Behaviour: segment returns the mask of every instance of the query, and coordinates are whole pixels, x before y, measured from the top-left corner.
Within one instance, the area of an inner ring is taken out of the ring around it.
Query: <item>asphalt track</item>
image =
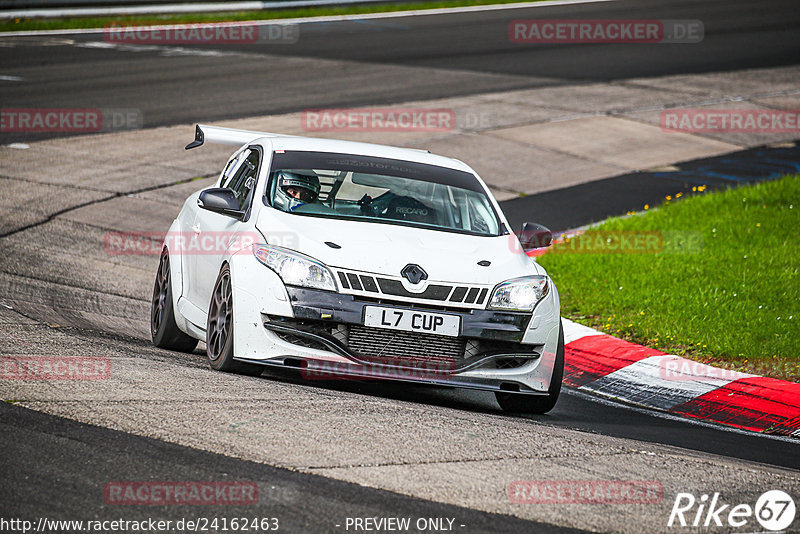
[[[311,25],[295,47],[234,47],[232,56],[164,55],[158,51],[80,46],[97,38],[74,36],[68,45],[37,38],[20,39],[0,50],[1,74],[20,76],[31,82],[22,86],[0,81],[3,107],[109,107],[142,109],[146,127],[300,110],[315,106],[343,106],[392,103],[416,99],[673,73],[694,73],[797,63],[800,17],[793,2],[690,2],[618,2],[516,13],[503,12]],[[282,515],[289,531],[334,531],[330,518],[343,511],[352,516],[371,515],[454,516],[470,527],[464,531],[548,531],[541,525],[502,515],[492,515],[267,466],[87,425],[5,404],[0,411],[5,461],[2,465],[2,515],[35,516],[50,513],[77,519],[76,509],[98,517],[121,515],[119,510],[97,505],[103,482],[116,478],[198,480],[244,477],[285,490],[263,503],[263,512]],[[800,462],[800,451],[795,443],[722,430],[604,403],[567,391],[551,415],[529,420],[544,434],[549,427],[637,441],[796,470]],[[679,174],[637,173],[506,202],[505,209],[515,223],[527,219],[528,212],[555,229],[565,229],[624,212],[701,182],[717,188],[765,174],[759,170],[721,179],[715,170],[731,165],[731,156],[683,164]],[[701,46],[681,49],[680,45],[518,47],[504,38],[510,18],[555,17],[703,19],[707,37]],[[315,388],[416,404],[435,413],[448,410],[501,417],[485,397],[433,389],[367,384],[319,384]],[[126,352],[141,353],[147,341],[89,329],[72,332],[80,339],[93,338]],[[768,149],[795,166],[800,157],[796,148],[754,149],[734,156],[756,168]],[[39,139],[47,135],[3,134],[3,143]],[[124,511],[125,518],[144,517],[149,511],[133,507]],[[163,509],[158,515],[178,518],[187,510]],[[290,377],[279,377],[284,384],[300,383]],[[202,355],[195,354],[190,366],[202,361]],[[603,204],[590,201],[602,192]],[[31,317],[46,324],[49,317]]]
[[[800,55],[800,11],[793,0],[682,0],[624,0],[576,5],[418,17],[359,20],[303,24],[295,44],[231,44],[216,46],[212,52],[199,45],[176,46],[167,51],[141,43],[105,43],[102,34],[0,39],[0,74],[25,78],[24,84],[0,80],[2,107],[75,107],[140,109],[146,127],[209,121],[287,112],[319,107],[375,105],[524,88],[548,87],[661,75],[699,73],[796,64]],[[570,44],[534,45],[514,43],[507,38],[509,21],[528,18],[657,19],[701,19],[706,33],[701,44]],[[2,143],[45,138],[47,134],[5,134]]]
[[[674,195],[679,192],[685,195],[692,195],[692,187],[705,186],[708,191],[728,188],[800,172],[800,144],[788,142],[787,146],[758,147],[716,157],[706,158],[681,163],[680,169],[654,172],[635,172],[502,202],[503,210],[514,228],[520,227],[524,221],[534,220],[556,231],[569,230],[611,217],[641,210],[644,205],[658,206],[667,195]]]
[[[0,444],[6,457],[16,459],[4,467],[0,488],[4,498],[0,516],[28,518],[67,518],[79,520],[113,520],[122,517],[130,522],[151,518],[176,521],[186,518],[278,518],[281,532],[345,532],[346,517],[374,517],[451,518],[456,531],[497,533],[532,532],[581,532],[498,514],[490,514],[371,489],[314,475],[304,474],[206,452],[46,415],[3,403],[0,407]],[[87,507],[86,502],[103,502],[104,485],[112,480],[154,480],[163,480],[252,482],[259,486],[259,501],[257,506],[238,506],[212,505],[198,510],[196,506],[118,506],[109,504]]]

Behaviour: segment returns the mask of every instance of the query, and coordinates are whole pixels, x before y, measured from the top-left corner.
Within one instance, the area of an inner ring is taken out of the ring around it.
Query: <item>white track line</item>
[[[232,27],[250,25],[264,25],[273,24],[280,25],[346,21],[351,20],[378,19],[408,17],[450,14],[548,7],[577,4],[581,4],[616,1],[614,0],[551,0],[547,1],[513,3],[507,4],[499,4],[416,10],[361,14],[324,16],[288,19],[270,19],[208,24],[222,24]],[[70,35],[83,34],[100,34],[106,32],[106,28],[90,28],[85,29],[36,30],[11,32],[1,32],[0,37],[15,36]],[[156,26],[146,26],[147,29],[164,29],[176,26],[167,24]],[[135,31],[137,27],[127,27],[127,31]],[[0,11],[0,19],[5,17],[6,13]]]

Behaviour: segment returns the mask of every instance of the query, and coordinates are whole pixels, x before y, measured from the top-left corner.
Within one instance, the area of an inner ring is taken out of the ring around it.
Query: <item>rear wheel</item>
[[[192,352],[197,345],[198,341],[177,328],[175,320],[172,295],[169,255],[166,250],[162,253],[154,287],[151,309],[151,335],[153,343],[158,347],[183,352]]]
[[[233,300],[230,269],[226,264],[222,269],[215,284],[209,309],[206,332],[206,339],[207,353],[211,367],[217,370],[229,372],[234,372],[256,376],[261,374],[263,367],[258,365],[238,362],[233,359]]]
[[[560,324],[559,337],[553,374],[547,395],[539,396],[501,392],[496,392],[495,395],[498,403],[504,411],[513,413],[532,414],[543,414],[549,412],[555,405],[558,399],[561,388],[563,376],[565,354],[563,328],[563,324]]]

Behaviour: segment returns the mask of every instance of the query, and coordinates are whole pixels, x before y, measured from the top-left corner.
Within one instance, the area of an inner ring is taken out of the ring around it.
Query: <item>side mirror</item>
[[[201,192],[198,199],[198,206],[204,209],[242,220],[244,216],[244,212],[239,209],[239,202],[235,194],[231,189],[223,188],[211,188]]]
[[[521,244],[524,251],[547,247],[551,245],[553,239],[552,232],[547,228],[540,224],[529,222],[523,224],[521,232],[518,236]]]

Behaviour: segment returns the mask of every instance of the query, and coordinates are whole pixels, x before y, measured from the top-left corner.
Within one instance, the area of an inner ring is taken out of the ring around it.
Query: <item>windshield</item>
[[[448,168],[390,159],[317,152],[275,151],[264,201],[271,206],[293,214],[365,221],[418,227],[479,235],[496,236],[500,234],[500,222],[487,195],[474,175]]]

